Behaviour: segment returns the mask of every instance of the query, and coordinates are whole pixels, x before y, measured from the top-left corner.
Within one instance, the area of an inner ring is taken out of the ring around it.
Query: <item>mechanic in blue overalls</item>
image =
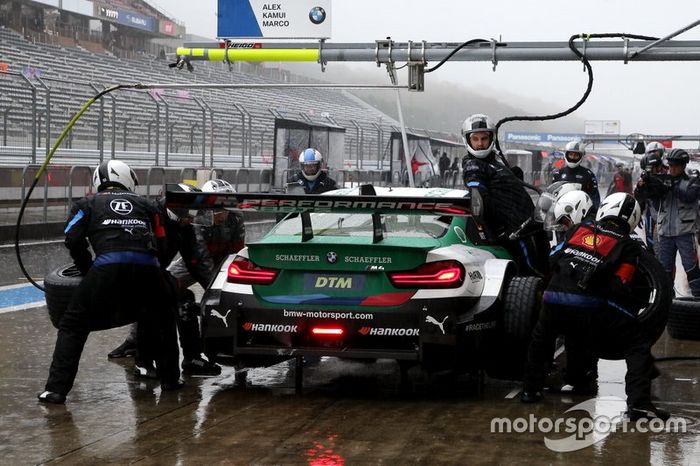
[[[517,234],[525,222],[533,218],[535,207],[521,180],[501,160],[495,147],[495,128],[487,115],[475,114],[466,119],[461,130],[467,153],[463,161],[463,175],[464,185],[469,189],[477,191],[483,202],[483,216],[486,226],[499,244],[509,251],[518,264],[521,274],[544,275],[547,267],[547,254],[549,250],[549,242],[544,230],[510,240],[511,235]]]
[[[576,183],[581,184],[581,190],[587,193],[590,197],[593,203],[593,209],[596,211],[600,203],[600,196],[597,179],[593,172],[589,169],[581,165],[585,154],[585,149],[582,142],[578,141],[571,141],[565,145],[565,166],[554,170],[552,174],[552,178],[553,182],[564,181],[570,183]]]
[[[641,210],[635,199],[627,193],[615,193],[605,198],[597,212],[596,221],[592,223],[582,223],[568,230],[564,241],[552,251],[551,278],[543,296],[543,306],[529,346],[521,401],[527,403],[540,401],[547,369],[553,357],[555,340],[559,334],[564,334],[568,341],[575,341],[578,350],[602,337],[615,339],[622,348],[627,366],[625,389],[630,420],[659,418],[666,421],[670,414],[654,406],[651,400],[651,381],[654,370],[649,341],[643,335],[637,322],[635,309],[639,309],[642,304],[629,286],[634,276],[638,259],[643,252],[641,244],[628,236],[631,230],[636,227],[641,219]]]
[[[45,391],[37,395],[40,402],[62,404],[73,385],[86,340],[91,331],[110,328],[136,320],[155,339],[154,356],[158,364],[158,375],[163,390],[176,390],[183,386],[178,365],[179,353],[177,345],[172,295],[159,261],[165,238],[162,213],[158,206],[134,192],[137,181],[136,175],[126,164],[116,159],[100,163],[93,175],[93,185],[97,191],[95,195],[82,198],[73,205],[65,229],[65,243],[77,268],[85,275],[59,322],[57,339]],[[95,254],[94,261],[89,247]]]

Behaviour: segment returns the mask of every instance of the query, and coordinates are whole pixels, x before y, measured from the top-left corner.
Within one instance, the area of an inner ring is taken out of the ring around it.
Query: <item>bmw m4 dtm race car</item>
[[[530,335],[536,323],[544,285],[541,277],[519,275],[515,262],[503,248],[494,245],[476,215],[472,215],[469,191],[437,188],[388,188],[365,186],[317,195],[232,194],[167,192],[168,206],[194,209],[215,208],[287,214],[267,235],[226,259],[202,298],[202,335],[207,356],[242,367],[268,366],[294,357],[319,356],[360,359],[391,358],[404,366],[419,365],[427,371],[475,372],[483,368],[492,377],[515,379],[520,378]]]

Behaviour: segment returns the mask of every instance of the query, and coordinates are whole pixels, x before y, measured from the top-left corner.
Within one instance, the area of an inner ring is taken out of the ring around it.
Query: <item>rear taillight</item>
[[[465,270],[460,262],[452,260],[442,261],[427,263],[411,271],[393,272],[388,274],[390,282],[397,288],[456,288],[461,286],[464,282]]]
[[[312,334],[318,336],[325,336],[329,337],[336,336],[341,336],[344,334],[344,330],[339,327],[313,327],[311,331]]]
[[[278,270],[262,268],[256,265],[248,259],[238,255],[231,263],[228,268],[227,281],[231,283],[251,284],[262,285],[269,285],[274,281],[278,273]]]

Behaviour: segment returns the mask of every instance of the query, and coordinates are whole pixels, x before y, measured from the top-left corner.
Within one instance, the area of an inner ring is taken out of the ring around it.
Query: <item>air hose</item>
[[[124,88],[138,87],[134,85],[116,85],[102,90],[87,101],[71,119],[54,143],[37,173],[21,205],[17,220],[15,232],[15,250],[18,263],[23,274],[33,286],[44,292],[44,288],[32,278],[25,268],[21,258],[19,242],[21,223],[26,207],[33,191],[39,180],[46,170],[53,156],[61,144],[72,128],[87,110],[97,101],[105,95],[113,91]]]

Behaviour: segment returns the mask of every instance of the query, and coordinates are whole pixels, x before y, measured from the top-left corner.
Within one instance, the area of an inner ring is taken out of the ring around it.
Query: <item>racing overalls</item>
[[[577,350],[575,355],[567,354],[567,372],[579,375],[585,374],[589,362],[595,354],[596,341],[614,340],[621,345],[627,365],[626,390],[629,406],[633,408],[647,407],[651,403],[650,392],[653,363],[650,350],[650,342],[643,337],[636,320],[637,310],[643,306],[628,287],[634,276],[638,258],[643,252],[640,244],[630,238],[623,228],[614,221],[605,221],[577,225],[567,232],[564,241],[555,247],[551,254],[551,279],[543,295],[543,307],[530,343],[524,381],[526,391],[536,392],[542,389],[548,367],[552,360],[557,335],[564,334],[568,345],[573,344]]]
[[[695,240],[695,234],[699,226],[698,203],[700,199],[700,179],[683,174],[677,177],[664,177],[650,176],[642,188],[638,188],[638,192],[645,193],[650,201],[658,203],[657,229],[658,239],[658,248],[657,255],[664,268],[673,279],[677,252],[680,253],[682,264],[686,273],[691,292],[694,297],[700,297],[700,268],[698,264],[697,246]]]
[[[327,172],[322,171],[316,179],[311,181],[304,178],[302,174],[298,174],[298,183],[302,185],[306,194],[318,194],[337,189],[336,181],[328,176]]]
[[[483,159],[479,159],[469,154],[463,159],[463,178],[465,186],[469,189],[477,189],[482,199],[484,211],[483,219],[498,243],[508,250],[515,259],[521,271],[529,270],[536,274],[546,271],[546,255],[549,248],[548,240],[544,231],[513,240],[509,240],[509,235],[519,229],[525,222],[533,217],[534,205],[522,182],[497,157],[497,153],[493,152]]]
[[[563,181],[571,183],[578,183],[582,186],[581,190],[587,193],[590,197],[593,203],[593,211],[597,211],[600,204],[600,196],[597,179],[593,172],[587,168],[580,165],[572,168],[571,167],[565,166],[559,169],[555,169],[552,174],[552,182]]]
[[[172,297],[158,259],[158,247],[165,239],[162,218],[156,205],[135,193],[119,188],[110,187],[90,197],[82,198],[73,205],[65,228],[65,243],[76,265],[85,276],[77,288],[73,297],[59,323],[58,335],[45,390],[65,395],[71,390],[78,368],[80,357],[90,331],[110,328],[137,320],[157,340],[155,357],[158,364],[158,374],[162,384],[177,383],[180,373],[178,365],[179,354],[176,337]],[[95,254],[94,262],[88,247],[88,242]]]

